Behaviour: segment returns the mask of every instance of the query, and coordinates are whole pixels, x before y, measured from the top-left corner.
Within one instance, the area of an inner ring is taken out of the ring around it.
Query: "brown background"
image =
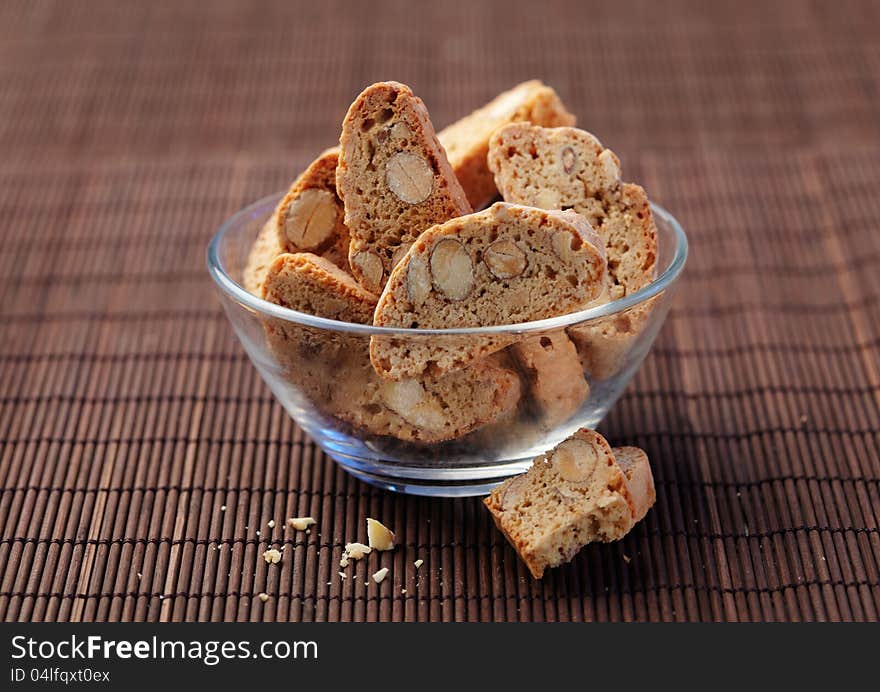
[[[880,600],[880,31],[878,3],[560,3],[405,2],[152,3],[7,1],[0,5],[0,568],[0,617],[9,620],[492,620],[632,620],[877,619]],[[620,155],[625,173],[683,220],[693,251],[675,306],[649,359],[603,427],[614,442],[643,445],[652,457],[658,488],[657,508],[620,544],[588,547],[573,563],[533,583],[474,499],[451,501],[400,497],[372,489],[337,471],[275,404],[225,323],[204,268],[205,245],[218,223],[244,203],[284,187],[315,153],[333,142],[348,102],[370,81],[392,78],[412,84],[440,127],[520,80],[535,76],[555,86],[587,127]],[[400,549],[357,565],[357,581],[336,576],[341,545],[362,535],[366,515],[379,516],[398,532]],[[272,539],[286,548],[282,565],[268,567],[261,558],[269,518],[278,521]],[[284,517],[310,514],[321,523],[309,536],[282,530]],[[381,564],[392,568],[380,588],[363,580]]]

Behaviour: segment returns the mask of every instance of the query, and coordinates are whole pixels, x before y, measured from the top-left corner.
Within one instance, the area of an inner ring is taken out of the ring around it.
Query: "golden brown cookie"
[[[572,212],[549,211],[498,202],[486,210],[449,221],[425,231],[396,267],[377,305],[373,324],[381,326],[440,329],[514,324],[571,313],[595,299],[604,290],[605,260],[600,241],[584,218]],[[511,336],[439,337],[419,342],[410,339],[405,343],[382,337],[373,337],[371,352],[374,366],[381,375],[395,379],[420,374],[449,372],[511,343]]]
[[[279,247],[287,253],[308,252],[322,256],[343,269],[348,269],[349,234],[344,222],[344,210],[342,202],[336,192],[336,170],[339,152],[338,148],[332,148],[323,152],[293,183],[275,211],[275,223]]]
[[[605,439],[593,430],[581,429],[548,453],[537,458],[527,473],[507,480],[496,488],[484,502],[498,527],[528,567],[534,578],[541,578],[546,568],[557,566],[571,560],[584,545],[595,541],[608,542],[620,539],[629,532],[637,518],[643,517],[653,500],[653,483],[646,457],[624,448],[621,463]]]
[[[607,379],[619,373],[626,364],[628,356],[648,324],[651,313],[657,303],[656,297],[623,312],[619,312],[584,324],[568,328],[568,334],[577,349],[584,372],[595,380]]]
[[[344,203],[345,215],[344,221],[350,233],[349,261],[352,274],[366,289],[377,293],[381,291],[395,263],[422,231],[435,224],[469,213],[471,209],[438,141],[424,104],[407,86],[394,82],[382,82],[367,87],[352,104],[343,123],[336,179],[337,190]]]
[[[545,429],[551,428],[568,420],[587,399],[590,389],[584,375],[578,352],[566,333],[561,330],[529,338],[510,347],[511,355],[525,379],[535,415]]]
[[[242,276],[242,284],[247,291],[258,297],[262,297],[262,287],[268,268],[274,260],[282,251],[278,243],[276,228],[276,219],[275,214],[263,225],[252,246]]]
[[[389,381],[380,378],[371,366],[369,355],[369,337],[324,329],[317,329],[283,320],[269,319],[265,326],[270,349],[283,367],[285,377],[302,391],[309,401],[326,413],[376,435],[390,435],[406,441],[435,442],[456,438],[495,420],[516,407],[520,397],[519,376],[496,359],[485,359],[464,370],[443,377]],[[280,255],[271,266],[264,285],[264,299],[289,308],[331,319],[364,324],[371,321],[376,298],[360,286],[353,278],[325,259],[306,253]]]
[[[501,94],[484,106],[442,130],[437,136],[446,151],[447,157],[473,208],[480,209],[494,199],[498,193],[493,176],[487,165],[487,156],[490,136],[499,128],[510,123],[523,121],[547,127],[574,126],[577,118],[567,110],[554,90],[537,80],[532,80],[520,84]]]
[[[609,299],[614,300],[642,288],[653,280],[657,254],[656,228],[645,191],[638,185],[621,182],[618,157],[589,133],[572,127],[544,128],[518,122],[498,130],[490,141],[488,164],[495,176],[496,183],[506,201],[549,209],[571,209],[585,216],[604,241],[610,277]]]

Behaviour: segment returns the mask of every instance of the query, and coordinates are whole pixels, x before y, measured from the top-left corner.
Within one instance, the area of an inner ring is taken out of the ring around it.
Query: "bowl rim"
[[[408,337],[425,336],[524,334],[558,329],[614,315],[645,302],[669,288],[682,272],[688,255],[688,240],[683,228],[676,218],[663,207],[651,202],[651,211],[671,227],[675,241],[672,260],[667,268],[648,285],[627,296],[579,311],[545,319],[514,324],[440,329],[422,329],[387,327],[350,323],[316,316],[280,306],[253,295],[231,277],[224,267],[220,257],[220,248],[223,238],[242,223],[272,212],[285,192],[278,192],[258,200],[239,210],[223,222],[209,243],[207,254],[208,271],[219,288],[236,302],[255,312],[274,318],[310,327],[354,334]]]

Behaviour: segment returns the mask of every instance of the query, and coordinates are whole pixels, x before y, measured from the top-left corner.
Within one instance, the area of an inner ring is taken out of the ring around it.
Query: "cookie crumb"
[[[340,571],[341,572],[338,572],[339,575],[343,580],[347,578],[346,574],[345,573]]]
[[[267,593],[263,592],[261,592],[258,596],[259,599],[264,603],[268,601],[269,597]]]
[[[274,528],[276,524],[274,520],[269,520],[268,524],[267,522],[267,527],[271,529],[273,529]]]
[[[308,531],[308,528],[316,523],[315,519],[311,517],[294,517],[287,520],[287,524],[293,529],[299,531]]]
[[[414,563],[415,569],[417,570],[424,564],[424,560],[422,559],[417,559]]]
[[[260,536],[261,534],[262,533],[258,530],[255,531],[256,536]]]
[[[392,550],[395,545],[395,534],[380,522],[371,518],[366,519],[367,525],[368,543],[371,548],[380,551],[385,551]]]
[[[384,567],[373,574],[372,577],[373,581],[378,584],[382,582],[386,577],[390,568]]]
[[[277,549],[274,548],[267,550],[263,553],[263,557],[267,563],[272,564],[277,564],[281,561],[282,553]]]
[[[629,564],[631,562],[631,558],[628,555],[624,554],[623,553],[622,557],[625,563]]]
[[[408,591],[404,588],[402,589],[401,590],[401,594],[406,594],[407,592]]]
[[[346,544],[340,563],[340,567],[345,568],[351,560],[360,560],[372,551],[369,546],[357,542]]]
[[[143,576],[142,573],[138,572],[136,575],[138,579],[142,579]]]
[[[225,512],[227,510],[227,506],[225,505],[221,505],[220,510],[221,512]]]

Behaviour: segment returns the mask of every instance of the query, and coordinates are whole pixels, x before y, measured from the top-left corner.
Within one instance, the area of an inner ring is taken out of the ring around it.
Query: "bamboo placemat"
[[[877,4],[784,3],[706,7],[710,3],[541,3],[436,3],[413,12],[413,2],[267,4],[259,8],[244,0],[197,6],[184,3],[3,3],[0,7],[0,507],[0,618],[12,620],[877,620],[880,599],[880,51]],[[533,583],[476,500],[426,500],[380,492],[339,472],[283,413],[234,340],[203,268],[206,243],[219,222],[243,204],[283,187],[316,152],[333,141],[347,104],[367,82],[391,77],[412,84],[441,126],[515,82],[537,76],[554,85],[588,128],[621,155],[625,173],[681,219],[690,237],[693,252],[676,303],[654,350],[602,429],[616,443],[639,444],[650,453],[658,488],[657,506],[620,544],[588,547],[573,563]],[[340,579],[337,566],[343,543],[363,537],[365,516],[380,517],[397,531],[401,547]],[[283,529],[285,517],[311,514],[320,522],[309,536]],[[281,565],[268,567],[260,556],[268,541],[285,548]],[[392,570],[381,587],[365,581],[379,563]]]

